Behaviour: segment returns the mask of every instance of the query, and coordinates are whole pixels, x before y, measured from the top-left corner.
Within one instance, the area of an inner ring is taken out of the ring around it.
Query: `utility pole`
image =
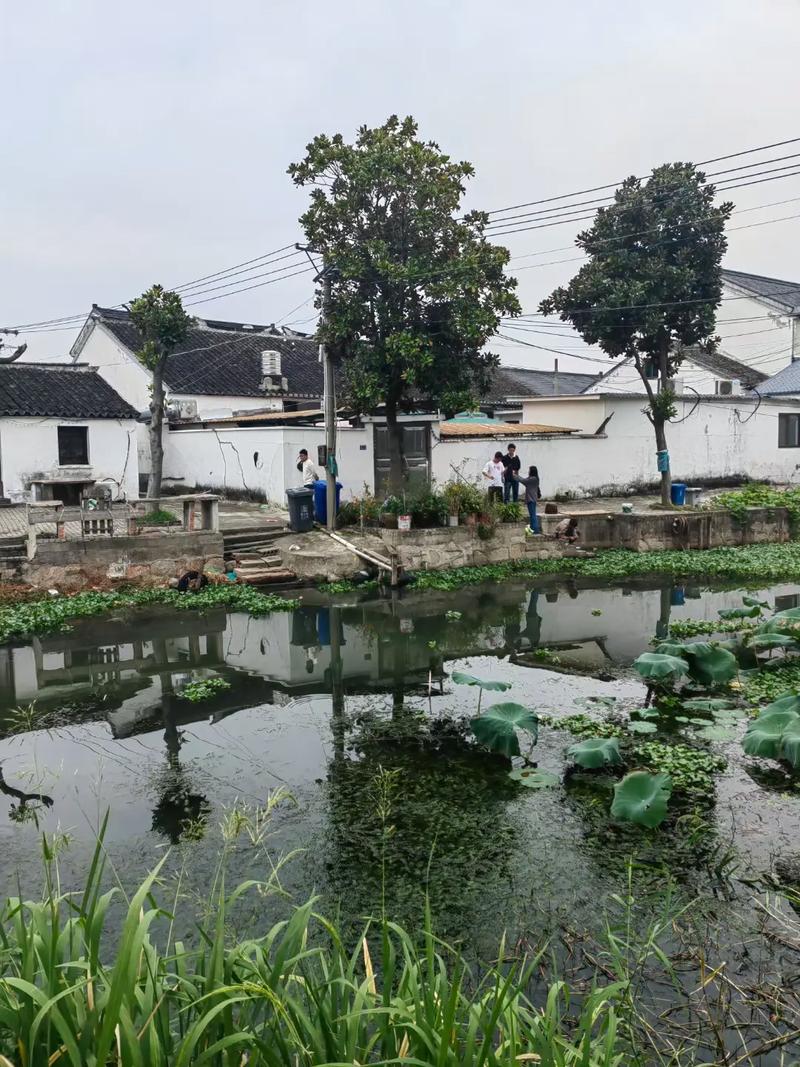
[[[326,494],[327,528],[331,531],[335,529],[336,509],[336,482],[338,471],[336,460],[336,401],[334,367],[330,345],[323,340],[320,345],[319,358],[323,365],[324,391],[324,401],[323,405],[326,439]],[[321,276],[323,293],[322,298],[322,322],[323,328],[327,323],[330,312],[331,294],[331,268],[326,265]]]
[[[319,360],[323,368],[323,409],[326,439],[326,491],[327,529],[331,531],[335,530],[336,508],[336,483],[338,472],[336,457],[336,401],[334,363],[330,347],[323,338],[319,346]],[[321,325],[323,332],[330,316],[331,296],[331,281],[336,269],[329,264],[325,263],[323,270],[316,275],[315,280],[322,283]],[[316,270],[316,265],[311,258],[311,253],[320,254],[319,250],[298,243],[294,246],[305,253]]]

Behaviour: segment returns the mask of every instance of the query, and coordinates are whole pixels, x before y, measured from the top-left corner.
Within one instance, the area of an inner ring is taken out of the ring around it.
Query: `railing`
[[[35,557],[38,527],[55,525],[57,539],[66,541],[66,527],[68,523],[80,523],[81,538],[110,537],[124,533],[131,535],[138,533],[147,514],[155,510],[175,511],[180,504],[180,530],[187,531],[219,531],[219,497],[205,493],[155,498],[146,498],[130,503],[113,503],[91,507],[67,507],[60,501],[42,501],[26,504],[28,559]]]

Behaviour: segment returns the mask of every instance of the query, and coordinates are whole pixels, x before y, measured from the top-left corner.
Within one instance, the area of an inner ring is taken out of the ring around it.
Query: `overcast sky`
[[[415,115],[422,135],[477,167],[468,204],[489,210],[606,183],[675,159],[701,160],[800,135],[799,0],[673,0],[668,4],[509,0],[340,0],[336,4],[274,0],[166,0],[119,4],[79,0],[24,4],[0,0],[3,40],[0,326],[87,312],[93,302],[111,305],[129,299],[157,280],[170,287],[250,259],[295,240],[306,194],[293,188],[285,170],[318,131],[352,136],[360,123],[379,124],[391,113]],[[565,257],[578,226],[566,225],[505,237],[518,269],[523,310],[531,311],[553,286],[567,280],[577,264],[540,264]],[[194,306],[195,314],[251,322],[298,321],[309,315],[310,274]],[[797,281],[800,218],[732,232],[726,266]],[[732,192],[738,209],[799,199],[732,217],[731,227],[800,213],[800,175]],[[53,359],[67,352],[77,330],[28,335],[29,357]],[[551,366],[552,354],[500,343],[503,362],[523,366]],[[562,359],[562,368],[593,369],[591,365]],[[799,150],[800,144],[766,154],[765,159]],[[578,342],[561,338],[564,348],[578,350]]]

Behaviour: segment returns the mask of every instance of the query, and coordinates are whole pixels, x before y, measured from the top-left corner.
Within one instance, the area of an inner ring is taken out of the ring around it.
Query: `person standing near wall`
[[[515,480],[525,486],[525,500],[529,515],[529,525],[526,529],[526,535],[540,534],[540,524],[537,513],[537,507],[541,494],[538,470],[536,466],[530,465],[528,477],[523,478],[514,473]]]
[[[319,477],[319,473],[309,458],[308,450],[304,449],[300,449],[298,456],[297,469],[301,475],[302,483],[305,488],[312,488],[314,483]]]
[[[515,503],[518,500],[519,488],[517,480],[518,473],[521,468],[521,462],[516,452],[516,445],[510,442],[507,447],[507,454],[501,457],[504,468],[504,502],[508,503],[511,498]]]
[[[483,476],[489,483],[487,491],[488,499],[490,503],[494,501],[502,502],[504,493],[504,486],[503,482],[505,470],[502,452],[496,451],[492,459],[487,463],[482,472]]]

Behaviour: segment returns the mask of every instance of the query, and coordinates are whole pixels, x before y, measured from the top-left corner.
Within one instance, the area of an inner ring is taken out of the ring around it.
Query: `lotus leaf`
[[[669,641],[659,643],[655,650],[659,654],[670,655],[680,658],[684,658],[687,645],[681,642]]]
[[[747,638],[747,645],[752,648],[769,650],[776,648],[781,648],[794,647],[797,643],[796,639],[785,634],[779,633],[759,633]]]
[[[718,612],[720,618],[726,620],[753,618],[761,616],[761,607],[757,604],[753,604],[743,608],[723,609]]]
[[[635,714],[639,719],[648,720],[658,719],[660,714],[657,708],[651,707],[635,708],[631,714]]]
[[[511,757],[520,753],[516,729],[522,729],[531,734],[535,743],[538,737],[538,718],[534,712],[519,704],[510,702],[492,705],[480,716],[471,720],[472,731],[479,741],[495,752]]]
[[[640,721],[634,720],[627,723],[627,728],[630,732],[643,734],[656,732],[658,728],[656,723],[648,721]]]
[[[683,708],[690,711],[705,712],[715,712],[730,709],[731,706],[729,700],[718,698],[693,698],[682,702]]]
[[[793,608],[778,612],[772,616],[772,620],[800,621],[800,608]]]
[[[524,767],[512,770],[509,774],[510,779],[528,788],[534,789],[538,789],[550,787],[557,783],[558,779],[555,775],[535,769],[535,768]]]
[[[742,596],[742,601],[745,606],[752,607],[769,608],[769,602],[760,600],[754,597],[748,595]]]
[[[704,685],[721,685],[734,678],[738,670],[738,663],[732,652],[718,644],[714,644],[706,642],[694,642],[684,646],[684,657],[688,659],[690,676]]]
[[[511,683],[502,681],[486,680],[482,680],[476,677],[466,673],[455,671],[451,676],[453,682],[457,684],[463,684],[471,686],[476,686],[484,690],[499,691],[505,691],[511,688]]]
[[[766,758],[777,759],[780,754],[782,738],[785,730],[800,723],[800,717],[794,710],[772,710],[766,709],[757,719],[749,724],[743,740],[744,751],[749,755]]]
[[[646,652],[639,656],[633,665],[642,678],[648,681],[657,683],[675,679],[688,672],[689,666],[685,660],[668,654]]]
[[[619,750],[618,739],[612,738],[590,738],[572,745],[568,750],[568,756],[579,766],[585,769],[595,769],[605,765],[619,764],[622,762]]]
[[[778,711],[793,711],[800,716],[800,697],[792,693],[786,693],[763,708],[759,717]]]
[[[740,669],[744,670],[749,669],[755,669],[759,666],[755,651],[740,639],[736,638],[722,641],[719,642],[719,647],[729,652],[735,657]]]
[[[652,828],[657,827],[666,818],[668,801],[672,791],[671,777],[664,774],[653,774],[643,771],[634,771],[625,776],[615,787],[611,811],[612,817]]]
[[[800,769],[800,716],[796,722],[788,725],[783,732],[781,739],[781,755],[795,770]]]
[[[725,741],[734,740],[737,736],[738,731],[734,728],[723,725],[709,725],[704,728],[697,731],[697,736],[710,741]]]

